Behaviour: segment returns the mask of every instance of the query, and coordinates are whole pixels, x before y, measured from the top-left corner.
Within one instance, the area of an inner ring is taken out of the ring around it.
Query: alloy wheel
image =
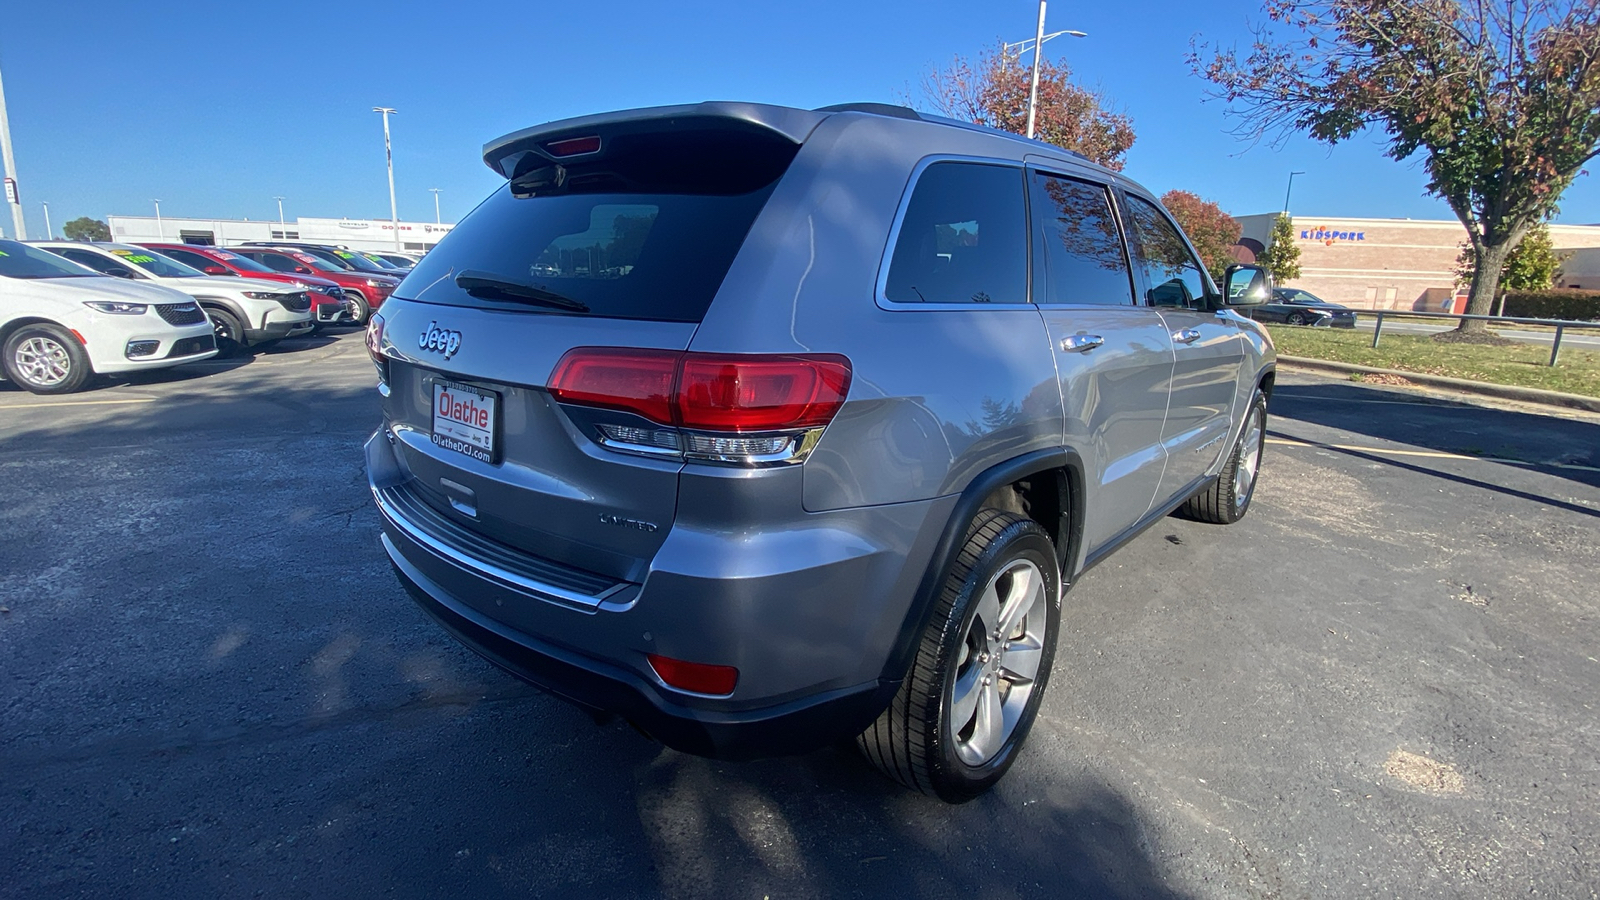
[[[949,724],[957,756],[968,766],[981,766],[999,753],[1017,727],[1035,685],[1047,635],[1047,595],[1044,575],[1032,561],[1017,558],[1001,569],[982,590],[976,614],[961,649],[949,697]]]
[[[71,361],[67,348],[51,337],[35,335],[18,344],[14,353],[14,362],[19,373],[31,383],[41,387],[52,387],[65,381],[71,373]]]
[[[1263,415],[1260,406],[1253,406],[1241,438],[1240,451],[1234,474],[1233,496],[1236,509],[1241,509],[1248,503],[1256,478],[1260,463],[1263,422]]]

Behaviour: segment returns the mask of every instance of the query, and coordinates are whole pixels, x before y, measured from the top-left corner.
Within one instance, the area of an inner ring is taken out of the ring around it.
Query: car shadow
[[[1377,387],[1343,383],[1298,383],[1278,386],[1271,399],[1270,414],[1276,418],[1345,431],[1438,452],[1483,458],[1524,469],[1532,469],[1600,488],[1600,424],[1571,418],[1490,407]],[[1367,454],[1390,465],[1417,467],[1382,454]],[[1278,432],[1279,436],[1305,441],[1307,435]]]

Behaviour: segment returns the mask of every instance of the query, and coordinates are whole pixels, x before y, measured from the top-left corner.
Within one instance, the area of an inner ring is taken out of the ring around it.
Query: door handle
[[[1199,340],[1202,336],[1199,330],[1191,328],[1187,328],[1173,333],[1172,338],[1175,342],[1187,345]]]
[[[1086,352],[1103,345],[1105,341],[1103,336],[1087,334],[1076,334],[1063,339],[1060,343],[1061,350],[1065,352]]]

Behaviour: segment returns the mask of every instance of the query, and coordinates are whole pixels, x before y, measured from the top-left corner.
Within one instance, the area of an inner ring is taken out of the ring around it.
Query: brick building
[[[1284,285],[1301,288],[1328,300],[1358,308],[1438,310],[1455,294],[1455,261],[1467,239],[1465,228],[1455,220],[1368,219],[1294,216],[1292,222],[1301,255],[1302,277]],[[1564,260],[1560,286],[1600,288],[1600,225],[1550,225],[1551,241]],[[1238,217],[1243,227],[1240,256],[1264,250],[1277,213]]]

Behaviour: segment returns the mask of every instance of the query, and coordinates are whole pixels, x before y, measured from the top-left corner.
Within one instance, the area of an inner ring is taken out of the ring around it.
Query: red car
[[[314,302],[314,319],[320,324],[328,324],[347,319],[350,313],[349,304],[341,287],[332,280],[313,275],[284,273],[269,268],[226,249],[210,246],[163,243],[143,243],[139,245],[156,251],[165,256],[198,269],[208,275],[232,275],[305,286]]]
[[[371,312],[376,311],[397,287],[401,279],[380,274],[334,268],[334,264],[303,251],[286,247],[239,246],[227,248],[228,252],[237,254],[281,273],[299,275],[313,275],[334,281],[344,291],[351,322],[365,324]]]

